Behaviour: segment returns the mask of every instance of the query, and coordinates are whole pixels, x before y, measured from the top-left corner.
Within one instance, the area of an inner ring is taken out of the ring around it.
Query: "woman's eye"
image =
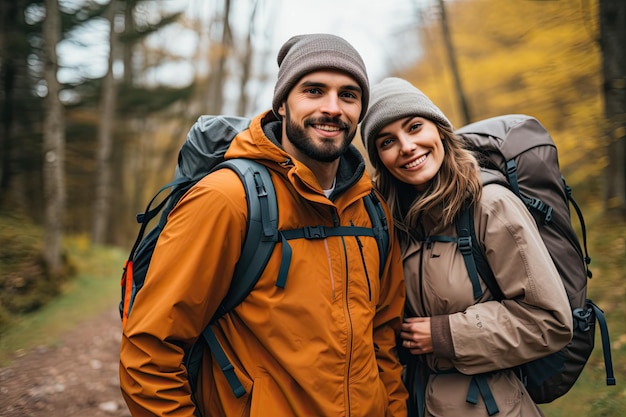
[[[409,128],[409,131],[413,131],[419,129],[422,125],[422,123],[416,123],[418,122],[411,124]]]
[[[379,143],[379,147],[382,148],[386,147],[387,146],[392,143],[392,139],[390,138],[384,138],[386,139],[382,139]]]

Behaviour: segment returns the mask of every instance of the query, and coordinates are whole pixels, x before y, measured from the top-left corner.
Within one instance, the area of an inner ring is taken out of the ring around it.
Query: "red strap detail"
[[[129,313],[130,303],[132,293],[133,273],[133,265],[131,260],[127,260],[125,264],[124,271],[121,284],[124,288],[123,314],[122,315],[122,327],[124,327],[128,318]]]

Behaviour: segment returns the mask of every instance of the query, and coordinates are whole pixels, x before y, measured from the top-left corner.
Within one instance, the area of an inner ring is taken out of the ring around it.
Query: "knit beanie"
[[[453,129],[452,124],[438,107],[422,92],[404,79],[390,77],[373,86],[371,92],[371,104],[367,113],[361,124],[361,136],[366,149],[373,149],[374,140],[383,127],[402,118],[412,116],[420,116],[439,123]]]
[[[362,110],[358,121],[363,118],[367,110],[369,99],[369,82],[365,65],[359,53],[344,39],[334,35],[326,34],[308,34],[306,35],[298,35],[291,38],[281,47],[277,57],[279,69],[272,104],[273,111],[278,116],[278,109],[286,99],[290,91],[303,76],[314,71],[328,69],[342,71],[353,77],[362,89]]]

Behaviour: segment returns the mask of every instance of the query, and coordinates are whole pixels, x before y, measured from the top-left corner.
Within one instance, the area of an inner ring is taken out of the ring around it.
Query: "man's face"
[[[279,109],[279,114],[285,118],[283,125],[283,146],[285,150],[301,161],[314,160],[320,162],[331,162],[337,159],[345,152],[355,136],[362,105],[362,92],[360,87],[354,79],[345,73],[327,70],[313,72],[302,77],[290,92],[286,100]]]

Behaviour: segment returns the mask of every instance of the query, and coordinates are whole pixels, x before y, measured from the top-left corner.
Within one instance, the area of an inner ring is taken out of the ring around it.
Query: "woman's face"
[[[426,118],[410,116],[393,122],[381,129],[375,141],[376,150],[382,163],[394,177],[403,182],[414,186],[420,191],[424,191],[441,167],[445,152],[440,134],[435,123]]]

